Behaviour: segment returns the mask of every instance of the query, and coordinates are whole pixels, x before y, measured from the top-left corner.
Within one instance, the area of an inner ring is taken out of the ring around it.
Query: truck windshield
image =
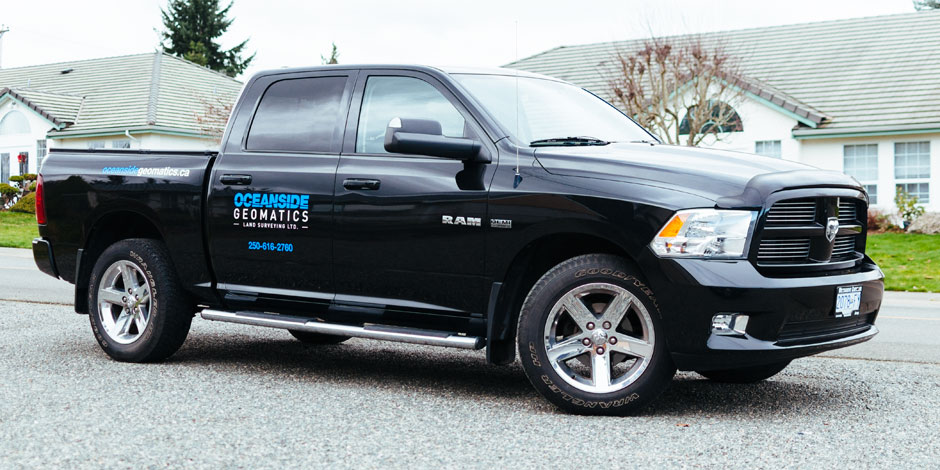
[[[613,106],[584,90],[572,85],[552,80],[520,76],[473,74],[453,74],[452,76],[472,94],[513,137],[531,146],[562,145],[593,145],[610,142],[654,141],[652,136]],[[580,136],[591,136],[587,140]]]

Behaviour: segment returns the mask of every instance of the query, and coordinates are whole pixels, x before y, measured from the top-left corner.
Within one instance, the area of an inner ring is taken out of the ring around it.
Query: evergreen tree
[[[223,8],[218,0],[169,0],[166,11],[161,9],[162,19],[165,28],[162,33],[164,40],[164,48],[167,52],[234,77],[244,71],[253,59],[255,55],[242,59],[242,54],[247,44],[247,39],[227,50],[223,50],[216,40],[225,33],[234,20],[227,18],[233,2]]]

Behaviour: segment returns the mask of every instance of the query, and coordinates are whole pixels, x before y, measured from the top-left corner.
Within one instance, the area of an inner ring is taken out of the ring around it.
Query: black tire
[[[304,344],[317,345],[333,345],[342,343],[349,339],[349,336],[333,335],[329,335],[305,331],[295,330],[288,330],[292,336]]]
[[[719,382],[744,384],[762,381],[771,377],[779,373],[787,367],[791,361],[782,362],[764,365],[733,369],[702,371],[698,371],[699,374],[711,380]]]
[[[524,302],[519,319],[517,340],[523,368],[534,388],[549,401],[561,409],[571,413],[597,415],[622,415],[635,413],[660,394],[674,375],[676,369],[669,355],[658,306],[652,291],[648,288],[628,262],[616,255],[592,254],[572,258],[552,268],[535,283]],[[576,332],[554,344],[555,339],[549,339],[562,322],[578,323],[574,316],[563,320],[558,305],[566,301],[562,298],[578,298],[582,306],[591,301],[588,313],[603,323],[603,336],[600,328],[589,321]],[[645,325],[629,334],[621,329],[623,323],[607,325],[605,314],[617,296],[636,299],[634,306],[628,307],[622,321],[629,323],[632,315]],[[583,353],[572,354],[570,359],[551,362],[546,348],[560,346],[562,342],[578,349],[585,339],[592,341]],[[614,349],[633,348],[629,341],[637,330],[647,337],[645,359],[634,359]],[[568,297],[583,289],[591,289],[595,286],[614,289],[610,302],[602,308],[588,297],[602,294],[576,294],[584,297]],[[579,363],[590,362],[590,384],[579,384],[568,364],[579,367]],[[606,352],[608,362],[606,378],[597,378],[595,360],[602,359]],[[628,370],[616,379],[613,368],[618,354]],[[620,347],[607,336],[620,335]],[[556,367],[571,377],[562,377]],[[582,388],[597,388],[596,393]],[[606,382],[607,387],[596,387]]]
[[[126,239],[114,243],[103,252],[95,264],[90,275],[88,312],[92,329],[99,346],[113,359],[126,362],[153,362],[163,360],[177,351],[186,339],[194,313],[194,305],[181,287],[167,250],[162,242],[149,239]],[[129,303],[121,305],[118,299],[103,309],[99,303],[107,303],[115,291],[119,296],[132,288],[133,282],[137,283],[141,296],[149,299],[134,304],[132,292],[127,295]],[[140,316],[125,320],[127,335],[120,334],[121,327],[116,324],[136,310]],[[146,323],[138,323],[137,319],[143,318],[144,309],[147,313]],[[111,316],[110,324],[105,321],[106,314]],[[119,273],[120,279],[114,277],[115,268]],[[146,324],[143,328],[137,329],[137,324]],[[130,268],[127,275],[122,267]],[[137,281],[124,281],[135,277]]]

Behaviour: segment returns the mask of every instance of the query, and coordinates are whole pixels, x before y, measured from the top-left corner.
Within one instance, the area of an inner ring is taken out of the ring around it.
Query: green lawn
[[[885,271],[885,284],[886,290],[925,292],[940,292],[940,235],[908,234],[900,233],[869,234],[866,253]]]
[[[38,230],[35,214],[33,214],[4,211],[0,213],[0,247],[31,248],[31,241],[34,237],[38,237]]]

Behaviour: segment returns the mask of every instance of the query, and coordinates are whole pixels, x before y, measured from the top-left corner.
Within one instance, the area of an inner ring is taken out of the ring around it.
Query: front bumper
[[[677,367],[682,370],[708,370],[738,368],[785,361],[863,342],[872,338],[879,331],[873,324],[880,308],[884,289],[883,272],[868,258],[852,270],[774,277],[763,276],[749,261],[658,259],[651,253],[641,262],[658,301],[668,344]],[[837,319],[834,314],[837,286],[863,286],[859,315]],[[718,313],[748,314],[749,320],[745,334],[734,336],[714,335],[711,330],[711,318]]]
[[[51,243],[41,237],[37,237],[32,240],[32,249],[35,262],[38,268],[44,273],[57,278],[59,277],[56,267]]]

